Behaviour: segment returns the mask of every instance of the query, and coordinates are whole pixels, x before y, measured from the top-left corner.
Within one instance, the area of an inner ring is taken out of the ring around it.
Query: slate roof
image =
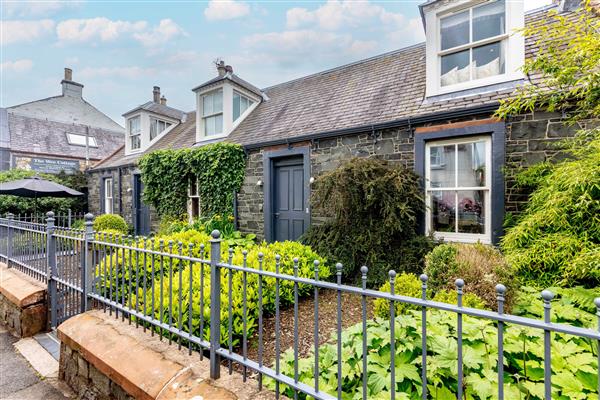
[[[263,89],[268,99],[260,104],[229,136],[227,140],[248,146],[298,140],[326,132],[333,132],[356,127],[368,128],[373,125],[431,114],[488,105],[493,106],[514,92],[516,82],[491,86],[484,90],[479,89],[425,99],[426,74],[425,43],[405,48]],[[525,14],[526,25],[547,17],[548,11],[557,6],[550,6]],[[525,44],[527,57],[531,57],[536,50],[536,37],[528,37]],[[564,15],[575,18],[578,13],[572,12]],[[531,75],[530,80],[535,83],[538,77]]]
[[[191,148],[195,143],[196,115],[195,111],[185,113],[184,121],[176,126],[170,131],[163,136],[155,143],[143,152],[125,156],[124,146],[121,146],[116,152],[95,165],[92,169],[95,170],[130,165],[134,165],[141,156],[153,151],[163,149],[170,149]]]
[[[72,124],[25,116],[12,113],[8,108],[7,118],[10,137],[10,150],[12,151],[84,158],[86,157],[86,147],[68,144],[67,133],[85,135],[87,130],[89,136],[95,137],[98,147],[89,147],[89,158],[98,160],[103,158],[115,151],[123,143],[123,133],[101,128],[90,127],[79,124]]]
[[[130,114],[140,110],[144,110],[152,113],[161,115],[175,119],[181,120],[186,113],[183,111],[162,104],[149,101],[123,114],[124,117]]]

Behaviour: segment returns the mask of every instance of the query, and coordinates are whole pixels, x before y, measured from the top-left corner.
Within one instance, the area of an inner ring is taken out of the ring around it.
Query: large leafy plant
[[[179,217],[186,212],[188,186],[192,180],[197,180],[202,212],[203,217],[210,217],[216,214],[227,215],[232,214],[233,192],[239,190],[244,177],[245,161],[244,151],[241,146],[229,143],[217,143],[189,149],[170,150],[159,150],[145,155],[138,161],[144,183],[144,200],[155,207],[161,217]]]
[[[544,346],[544,331],[509,324],[504,331],[504,386],[505,398],[539,400],[544,399],[544,372],[543,368]],[[561,334],[552,334],[552,369],[553,399],[590,399],[597,395],[597,364],[598,344],[594,341]],[[497,398],[497,362],[498,358],[497,327],[494,322],[470,317],[463,318],[464,399],[480,400]],[[456,399],[458,346],[455,314],[430,309],[427,314],[427,385],[430,398],[446,400]],[[421,400],[421,312],[409,310],[395,319],[395,376],[396,398]],[[389,399],[391,386],[390,322],[388,318],[367,321],[367,398]],[[362,323],[344,330],[342,337],[342,399],[362,399],[362,350],[363,334]],[[566,322],[581,326],[593,327],[594,315],[587,311],[593,308],[592,298],[600,293],[579,288],[567,291],[553,304],[553,322]],[[319,348],[319,388],[335,397],[337,393],[337,344],[329,343]],[[540,318],[543,308],[537,289],[525,289],[514,308],[525,316]],[[314,384],[314,356],[298,360],[299,380],[309,385]],[[294,376],[294,358],[291,349],[282,355],[282,374]],[[294,396],[292,389],[282,385],[283,393],[290,397]],[[271,388],[275,384],[269,381]]]

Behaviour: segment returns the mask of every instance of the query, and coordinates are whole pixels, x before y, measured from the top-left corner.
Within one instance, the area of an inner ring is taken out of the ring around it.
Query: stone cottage
[[[84,85],[73,80],[71,69],[65,68],[61,84],[63,94],[6,108],[0,108],[0,170],[15,168],[51,173],[82,171],[110,155],[122,145],[124,129],[117,123],[83,98]]]
[[[430,0],[420,6],[426,37],[426,42],[266,88],[260,89],[236,75],[231,67],[222,63],[217,65],[217,77],[193,89],[196,97],[196,110],[164,119],[171,124],[160,138],[151,139],[152,125],[132,121],[134,113],[126,113],[128,142],[125,148],[98,165],[90,175],[93,212],[111,211],[121,213],[137,227],[148,223],[139,221],[137,197],[140,191],[135,163],[139,153],[132,152],[132,133],[141,126],[140,152],[144,153],[159,148],[199,146],[221,140],[242,144],[247,153],[246,177],[237,198],[239,228],[270,241],[296,239],[313,223],[319,223],[319,216],[311,208],[309,200],[311,185],[322,173],[334,169],[352,157],[376,157],[414,169],[423,179],[423,188],[428,208],[423,223],[425,230],[440,238],[454,241],[496,243],[501,236],[505,212],[519,212],[528,194],[515,189],[511,170],[559,156],[559,151],[554,145],[564,137],[573,135],[575,129],[562,124],[561,115],[539,112],[516,116],[504,121],[492,118],[501,100],[511,95],[519,84],[537,84],[537,76],[523,76],[519,69],[527,58],[536,56],[536,38],[526,38],[514,32],[526,24],[547,20],[550,12],[561,12],[568,18],[577,18],[577,2],[566,1],[526,13],[521,2],[498,0]],[[102,189],[107,179],[119,180],[109,200],[119,207],[106,208],[107,191]],[[191,184],[189,213],[194,217],[196,196]]]

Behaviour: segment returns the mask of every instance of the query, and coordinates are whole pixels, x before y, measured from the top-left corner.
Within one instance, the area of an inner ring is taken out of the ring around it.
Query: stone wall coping
[[[253,399],[275,399],[271,392],[256,392],[256,382],[243,382],[240,374],[228,375],[224,368],[219,380],[213,381],[209,379],[209,365],[207,359],[199,360],[198,353],[192,356],[188,355],[186,349],[179,350],[177,345],[169,345],[167,340],[159,340],[157,335],[152,336],[141,327],[137,328],[101,310],[94,310],[72,317],[58,327],[58,337],[64,345],[80,353],[82,357],[131,396],[137,399],[167,400],[201,398],[208,399],[238,400]]]
[[[22,309],[35,304],[43,302],[46,296],[46,288],[45,284],[13,268],[8,268],[5,263],[0,263],[0,291],[7,299],[18,307]]]

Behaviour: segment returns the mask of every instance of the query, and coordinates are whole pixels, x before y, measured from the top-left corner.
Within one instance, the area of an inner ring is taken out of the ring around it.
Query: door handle
[[[278,217],[279,219],[280,213],[274,213],[274,217],[277,219]]]

